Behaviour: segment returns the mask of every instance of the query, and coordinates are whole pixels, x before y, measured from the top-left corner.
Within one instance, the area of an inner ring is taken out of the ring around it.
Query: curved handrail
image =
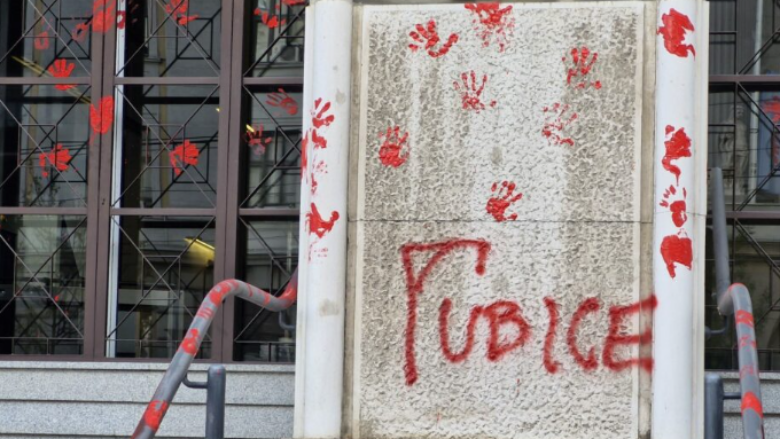
[[[237,296],[272,311],[282,311],[293,305],[297,299],[298,285],[298,273],[296,269],[283,293],[278,297],[244,282],[236,280],[226,280],[219,283],[211,289],[202,303],[185,336],[155,392],[133,434],[131,439],[153,439],[177,391],[187,374],[189,367],[198,351],[216,312],[227,297]]]

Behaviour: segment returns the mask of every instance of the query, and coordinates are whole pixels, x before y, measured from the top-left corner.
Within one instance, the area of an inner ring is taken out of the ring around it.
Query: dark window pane
[[[244,281],[277,295],[281,293],[297,265],[298,257],[298,221],[257,221],[241,220],[246,235],[246,250],[244,254]],[[241,361],[280,362],[292,363],[295,359],[295,323],[296,307],[280,313],[270,312],[243,300],[237,300],[236,305],[234,359]]]
[[[245,75],[252,77],[302,77],[304,39],[305,33],[303,0],[295,0],[283,2],[279,0],[247,0],[249,11],[249,37],[246,43],[250,54],[249,65]]]
[[[112,221],[113,232],[119,245],[112,257],[112,300],[115,305],[109,316],[109,356],[122,357],[169,358],[174,354],[203,299],[214,283],[213,272],[216,256],[214,245],[214,234],[215,224],[213,218],[187,217],[115,217]],[[211,337],[207,335],[197,358],[210,357]]]
[[[82,354],[84,325],[84,293],[86,278],[86,218],[76,216],[0,215],[0,354]]]

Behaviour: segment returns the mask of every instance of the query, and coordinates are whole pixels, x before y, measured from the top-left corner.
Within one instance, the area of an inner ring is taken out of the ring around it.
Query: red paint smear
[[[316,149],[326,149],[327,147],[327,139],[323,136],[319,135],[317,130],[311,130],[311,140],[314,145],[315,150]]]
[[[305,2],[305,0],[282,0],[282,2],[284,5],[291,6],[303,5]]]
[[[666,127],[667,140],[664,142],[666,151],[662,161],[663,168],[675,175],[678,185],[681,172],[680,168],[672,164],[672,160],[676,160],[686,157],[691,157],[691,140],[685,132],[684,128],[680,128],[676,132],[674,126],[668,125]]]
[[[34,38],[33,42],[36,50],[45,50],[49,48],[50,44],[48,35],[48,31],[43,31]]]
[[[230,289],[227,288],[223,289],[222,285],[217,285],[217,287],[209,293],[207,298],[216,306],[220,306],[224,300],[225,296],[229,293]]]
[[[425,280],[431,273],[436,265],[448,254],[456,250],[472,247],[477,251],[477,261],[475,270],[478,275],[484,274],[487,257],[491,247],[488,242],[480,240],[452,240],[443,242],[422,244],[416,243],[409,243],[402,246],[400,250],[404,267],[407,290],[407,322],[405,336],[405,361],[404,370],[407,385],[411,386],[417,381],[418,377],[414,350],[417,315],[417,305],[418,295],[422,293]],[[415,276],[412,256],[415,252],[435,252],[419,273]]]
[[[169,160],[176,176],[180,176],[187,165],[197,165],[200,152],[195,144],[192,143],[188,140],[184,140],[183,143],[176,146],[173,151],[169,152]]]
[[[332,230],[336,222],[340,217],[339,213],[336,211],[332,211],[329,220],[325,221],[320,214],[314,202],[310,206],[311,211],[306,215],[308,227],[310,232],[321,238]]]
[[[677,190],[674,186],[670,185],[663,195],[663,200],[658,204],[662,207],[668,207],[672,215],[672,220],[676,227],[682,227],[687,220],[686,205],[687,192],[684,187],[682,191],[682,199],[670,202],[670,197],[677,194]]]
[[[567,84],[572,85],[572,78],[580,78],[579,82],[575,81],[574,86],[579,89],[584,89],[589,85],[597,89],[601,88],[601,81],[589,82],[584,79],[590,72],[598,59],[598,52],[591,52],[588,47],[584,46],[580,49],[576,48],[572,48],[570,53],[571,57],[571,67],[568,67],[567,78]],[[567,63],[565,56],[562,60]]]
[[[746,365],[740,369],[740,380],[744,378],[746,376],[755,376],[756,374],[756,370],[754,366],[752,365]]]
[[[315,100],[315,104],[314,108],[311,113],[312,117],[312,124],[314,128],[318,129],[324,126],[328,126],[335,121],[335,116],[331,115],[325,116],[325,113],[330,109],[331,103],[327,101],[320,109],[320,103],[322,102],[322,98],[318,98],[320,99]],[[319,109],[319,112],[316,111]]]
[[[300,152],[301,158],[300,162],[301,164],[301,180],[305,180],[304,179],[307,173],[308,159],[307,161],[308,154],[309,132],[307,132],[301,142],[301,148]]]
[[[661,254],[670,276],[675,279],[676,273],[675,264],[680,264],[686,267],[690,270],[692,267],[692,242],[690,238],[674,235],[670,235],[663,238],[660,248]]]
[[[595,348],[591,347],[588,351],[587,359],[582,354],[577,346],[577,331],[580,324],[587,314],[599,312],[601,306],[599,300],[595,298],[589,298],[582,302],[575,312],[567,332],[566,342],[570,353],[580,367],[587,371],[595,370],[598,366],[598,361],[595,352]]]
[[[298,113],[298,105],[296,101],[291,97],[287,94],[283,88],[279,88],[277,92],[268,93],[267,97],[266,104],[270,106],[281,108],[282,110],[286,111],[288,115],[293,116]]]
[[[498,361],[505,355],[515,349],[522,346],[527,342],[531,335],[531,328],[527,321],[522,317],[522,311],[518,304],[514,302],[505,300],[499,300],[491,304],[484,309],[484,315],[489,319],[490,335],[488,342],[488,351],[487,356],[488,360],[494,362]],[[514,340],[507,341],[502,342],[500,338],[500,327],[507,324],[514,325],[518,332]]]
[[[213,309],[208,307],[201,307],[196,314],[196,317],[199,317],[207,320],[211,320],[214,316],[215,313]]]
[[[570,124],[578,119],[578,113],[573,113],[567,120],[564,115],[571,107],[567,104],[554,103],[552,107],[544,107],[543,111],[545,114],[545,122],[542,131],[543,135],[555,144],[565,144],[570,146],[574,146],[574,142],[571,138],[562,136],[560,133]]]
[[[70,77],[75,67],[75,63],[69,63],[64,59],[57,59],[48,69],[49,73],[56,78],[65,78]],[[56,84],[54,87],[59,90],[64,91],[68,90],[75,87],[75,85],[67,84]]]
[[[57,170],[61,172],[66,171],[72,158],[67,148],[63,148],[62,144],[57,143],[54,149],[53,149],[48,152],[40,153],[38,156],[39,167],[41,168],[43,177],[49,177],[49,172],[45,170],[49,165],[54,167]]]
[[[462,104],[462,108],[466,110],[475,110],[477,113],[487,107],[481,101],[481,95],[484,89],[488,79],[487,73],[483,75],[482,81],[481,85],[477,86],[477,79],[474,71],[461,73],[461,79],[462,85],[455,81],[453,83],[455,90],[461,94]],[[496,103],[495,101],[491,101],[489,106],[495,107]],[[471,83],[469,86],[469,78]]]
[[[200,17],[198,15],[194,15],[188,16],[189,0],[172,0],[167,4],[165,6],[165,11],[180,25],[185,25],[194,20]]]
[[[313,165],[311,172],[311,194],[314,195],[318,187],[318,183],[316,177],[319,174],[327,174],[327,167],[324,161],[320,160]]]
[[[103,33],[110,31],[116,20],[115,5],[109,0],[94,0],[93,7],[92,28],[94,32]]]
[[[261,8],[256,8],[253,15],[261,16],[261,20],[264,25],[271,29],[286,25],[286,18],[284,18],[280,21],[276,15],[272,15],[265,11],[261,11]]]
[[[741,409],[742,414],[747,410],[753,410],[762,420],[764,416],[761,402],[753,392],[746,392],[742,398]]]
[[[394,127],[388,127],[386,133],[380,133],[379,138],[384,140],[379,150],[379,159],[382,165],[397,168],[406,162],[410,154],[408,148],[405,149],[408,136],[408,131],[401,136],[399,126]]]
[[[104,134],[108,132],[114,120],[114,98],[111,96],[106,96],[100,99],[97,109],[94,104],[90,106],[90,124],[94,132],[98,134]]]
[[[649,328],[641,334],[623,335],[620,334],[620,328],[622,321],[630,315],[649,310],[652,311],[657,307],[657,300],[654,294],[648,298],[635,304],[627,306],[612,306],[609,311],[609,331],[606,339],[602,357],[602,361],[605,367],[613,371],[618,372],[635,365],[640,367],[649,373],[652,373],[653,365],[653,359],[649,357],[630,358],[625,360],[619,360],[614,358],[614,352],[617,347],[641,344],[649,344],[652,340],[652,329]]]
[[[744,310],[737,310],[735,317],[735,321],[737,325],[744,324],[750,327],[754,327],[754,318],[752,314]]]
[[[474,343],[474,332],[478,318],[484,309],[479,306],[474,307],[470,310],[466,333],[466,342],[460,353],[453,353],[450,347],[449,341],[448,324],[448,316],[452,307],[452,303],[449,298],[445,298],[440,306],[439,317],[439,329],[440,341],[443,353],[446,359],[452,363],[458,363],[464,361],[472,351]]]
[[[780,98],[774,96],[771,100],[763,102],[761,106],[763,111],[770,117],[776,125],[780,120]]]
[[[124,11],[118,11],[117,14],[117,29],[121,30],[125,29],[126,23],[126,12]]]
[[[554,342],[559,320],[559,313],[558,306],[554,299],[550,297],[543,298],[544,304],[548,311],[550,323],[545,338],[543,353],[543,363],[545,368],[549,373],[554,374],[557,372],[561,364],[553,358],[553,352]]]
[[[148,405],[143,416],[144,423],[153,431],[156,433],[169,407],[169,403],[161,400],[153,400]]]
[[[664,42],[664,47],[670,54],[685,58],[687,57],[689,51],[695,58],[695,50],[693,45],[689,45],[683,44],[687,31],[695,31],[694,27],[688,16],[681,13],[672,8],[669,13],[662,15],[662,26],[658,28],[657,34],[662,35]]]
[[[514,196],[514,191],[516,187],[514,182],[503,181],[500,186],[496,183],[492,184],[491,192],[495,194],[498,189],[498,193],[493,197],[489,198],[486,207],[486,211],[493,216],[497,222],[502,222],[508,220],[515,221],[518,215],[515,212],[507,217],[506,212],[507,208],[522,198],[523,194],[521,192]]]
[[[408,34],[414,41],[408,47],[414,52],[421,48],[427,51],[428,55],[434,58],[440,57],[446,54],[450,49],[459,39],[458,35],[454,33],[450,35],[446,42],[437,50],[434,47],[441,41],[437,31],[435,20],[431,19],[426,26],[419,24],[415,25],[416,31],[412,31]]]
[[[195,356],[198,350],[200,342],[199,337],[199,330],[194,328],[189,330],[186,337],[182,342],[180,349],[184,352],[192,356]]]
[[[489,2],[487,3],[465,3],[465,8],[476,14],[476,19],[471,22],[475,24],[474,29],[483,42],[483,47],[488,47],[493,37],[498,43],[500,52],[504,51],[507,43],[508,35],[512,35],[515,24],[514,18],[511,14],[512,9],[511,5],[501,9],[498,2]]]
[[[755,340],[753,339],[748,335],[744,335],[739,338],[738,344],[740,349],[749,346],[755,349],[757,348],[757,344]]]
[[[85,23],[78,23],[75,27],[71,34],[72,38],[77,42],[81,42],[85,41],[89,30],[89,25]]]
[[[265,153],[267,145],[271,143],[273,139],[272,137],[263,137],[264,133],[264,126],[261,124],[251,126],[251,130],[248,126],[245,135],[245,140],[247,144],[252,150],[254,155],[259,156]]]

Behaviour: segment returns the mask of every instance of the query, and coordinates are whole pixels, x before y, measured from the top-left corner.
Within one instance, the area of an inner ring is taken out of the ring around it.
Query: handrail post
[[[225,366],[221,365],[211,365],[208,370],[207,405],[206,428],[206,439],[224,439],[224,434],[225,413],[226,391],[226,373]]]
[[[705,376],[705,418],[704,439],[723,439],[724,435],[724,389],[721,375],[714,373],[707,373]]]

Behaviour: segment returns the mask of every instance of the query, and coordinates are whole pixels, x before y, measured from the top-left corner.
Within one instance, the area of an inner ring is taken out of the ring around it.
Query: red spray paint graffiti
[[[65,78],[70,77],[75,67],[75,63],[69,63],[64,59],[57,59],[48,69],[49,73],[56,78]],[[75,85],[69,84],[56,84],[54,87],[58,90],[65,91],[75,87]]]
[[[62,172],[66,171],[72,158],[68,149],[63,147],[62,144],[57,143],[55,148],[47,152],[40,153],[38,156],[38,162],[42,172],[41,173],[43,177],[49,177],[49,172],[46,170],[48,166],[53,166],[57,171]]]
[[[474,29],[483,42],[483,47],[489,46],[491,40],[495,39],[499,46],[499,51],[503,52],[508,42],[508,37],[512,35],[515,24],[515,20],[511,13],[512,9],[511,5],[501,8],[499,2],[489,2],[485,3],[466,3],[464,7],[477,15],[473,21],[474,25]]]
[[[761,401],[756,396],[753,392],[746,392],[742,399],[741,408],[741,413],[743,413],[747,410],[753,410],[762,420],[764,416]]]
[[[324,115],[329,110],[331,106],[331,102],[325,102],[325,104],[320,107],[322,101],[322,97],[315,100],[314,110],[313,108],[311,112],[312,120],[312,124],[315,129],[330,126],[330,124],[334,122],[336,116],[332,115]]]
[[[336,222],[341,217],[337,211],[332,211],[329,220],[324,220],[316,207],[315,203],[311,203],[310,208],[310,212],[306,214],[309,233],[315,234],[318,238],[323,238],[326,234],[332,230]]]
[[[408,308],[405,338],[405,363],[404,367],[406,384],[411,385],[417,381],[418,377],[414,350],[417,315],[417,305],[418,295],[423,292],[424,283],[435,267],[448,254],[460,249],[474,248],[477,252],[477,261],[475,270],[478,275],[484,274],[487,257],[491,247],[486,241],[478,240],[452,240],[443,242],[422,244],[414,243],[405,244],[401,249],[402,261],[404,266],[407,289],[407,304]],[[414,272],[413,255],[420,252],[435,252],[416,276]]]
[[[296,101],[291,97],[287,94],[283,88],[279,88],[277,92],[273,92],[268,94],[266,102],[267,105],[280,108],[285,111],[288,115],[293,116],[298,113],[298,105]]]
[[[662,21],[663,25],[659,27],[657,33],[663,37],[665,49],[671,54],[680,57],[687,58],[689,51],[695,58],[695,50],[692,44],[683,44],[688,31],[694,32],[694,27],[688,16],[685,15],[672,8],[668,14],[662,14]]]
[[[677,194],[677,189],[673,186],[670,185],[668,189],[664,192],[663,199],[659,204],[662,207],[668,207],[672,215],[672,220],[676,227],[682,227],[687,220],[686,203],[687,192],[685,188],[682,189],[682,199],[675,200],[670,203],[670,197],[671,197]]]
[[[185,167],[189,165],[197,165],[199,160],[198,159],[200,152],[196,145],[185,139],[183,143],[176,146],[169,154],[170,164],[174,171],[174,173],[177,177],[181,175]]]
[[[35,36],[33,43],[36,50],[45,50],[49,48],[50,44],[48,31],[44,31]]]
[[[566,127],[578,119],[578,113],[573,113],[568,119],[565,115],[571,107],[567,104],[554,103],[552,107],[544,107],[543,111],[545,114],[545,122],[541,133],[550,141],[555,144],[565,144],[570,146],[574,146],[574,140],[569,137],[565,137],[561,134]]]
[[[90,107],[90,124],[93,131],[97,134],[104,134],[108,132],[114,119],[114,98],[111,96],[104,96],[99,102],[96,108],[93,103]]]
[[[670,235],[663,238],[660,249],[661,254],[670,276],[676,278],[676,269],[675,264],[679,264],[689,269],[692,269],[692,240],[686,236],[674,235]]]
[[[527,321],[523,318],[521,308],[514,302],[506,300],[500,300],[490,304],[483,311],[485,315],[489,320],[490,332],[488,343],[488,352],[487,356],[488,360],[494,362],[498,361],[505,355],[515,349],[524,345],[529,339],[531,335],[531,328]],[[517,330],[517,334],[514,340],[502,343],[500,339],[500,327],[506,324],[514,325]]]
[[[494,182],[490,191],[497,195],[488,199],[486,210],[498,222],[502,222],[507,220],[514,221],[518,217],[517,213],[513,213],[506,217],[506,211],[509,206],[522,199],[523,193],[513,194],[516,187],[514,182],[503,181],[500,185]],[[498,193],[496,194],[497,189]]]
[[[246,126],[245,140],[248,146],[251,148],[254,155],[259,156],[265,153],[267,145],[271,143],[273,139],[272,137],[264,137],[264,128],[262,124],[250,126]]]
[[[481,102],[481,97],[488,79],[487,73],[483,75],[482,81],[481,85],[477,86],[477,80],[475,71],[461,73],[461,79],[462,85],[455,81],[453,83],[455,90],[460,93],[462,102],[462,108],[466,110],[473,110],[478,113],[486,108],[485,104]],[[491,108],[496,106],[496,101],[491,101],[489,104]],[[469,77],[470,79],[470,86],[469,83]]]
[[[561,363],[553,359],[553,352],[555,337],[557,330],[559,318],[559,311],[558,306],[554,299],[550,297],[543,298],[544,304],[548,311],[549,319],[550,323],[545,338],[543,353],[543,364],[548,373],[555,374],[561,366]]]
[[[567,84],[572,86],[572,79],[579,78],[579,80],[575,80],[574,86],[579,89],[584,89],[589,85],[599,90],[602,86],[601,81],[589,82],[583,78],[588,75],[596,62],[599,54],[595,52],[591,53],[588,47],[583,46],[581,49],[573,48],[570,53],[571,57],[571,62],[567,74]],[[562,60],[566,63],[568,62],[567,58],[563,56]]]
[[[406,142],[409,134],[405,131],[403,135],[400,135],[400,128],[397,126],[393,127],[388,127],[386,133],[379,133],[379,138],[384,140],[379,150],[379,160],[383,165],[396,168],[405,163],[409,156],[409,151],[406,147]]]
[[[675,175],[678,185],[681,172],[680,168],[673,164],[672,161],[687,157],[691,157],[691,140],[685,132],[684,127],[677,130],[672,126],[668,124],[665,129],[667,140],[665,140],[665,154],[662,160],[662,165],[664,169]]]
[[[408,34],[414,41],[408,46],[414,53],[422,47],[432,58],[437,58],[446,54],[450,49],[458,40],[458,35],[454,33],[450,35],[445,43],[437,50],[434,47],[441,41],[437,31],[435,20],[430,20],[425,27],[421,24],[415,24],[416,31],[412,31]]]
[[[589,298],[582,302],[575,312],[567,332],[566,342],[570,353],[578,365],[587,371],[595,370],[598,366],[598,361],[595,352],[595,348],[591,347],[588,351],[587,357],[583,356],[577,345],[577,339],[576,335],[580,324],[587,314],[599,312],[600,307],[600,303],[597,298]]]
[[[152,431],[156,432],[159,428],[160,424],[168,409],[169,403],[165,401],[158,400],[154,400],[149,403],[143,415],[144,422]]]
[[[448,316],[452,307],[452,303],[449,298],[445,298],[440,306],[439,319],[439,329],[440,341],[443,353],[446,359],[453,363],[458,363],[463,361],[468,357],[472,350],[474,345],[474,335],[476,324],[480,315],[483,311],[482,307],[478,306],[471,309],[469,315],[466,332],[466,342],[460,353],[453,353],[450,347],[449,341],[448,324]]]
[[[187,334],[181,345],[180,349],[184,352],[192,356],[196,355],[200,342],[199,337],[199,333],[198,329],[192,328]]]
[[[649,357],[643,357],[620,360],[614,358],[614,350],[619,346],[642,345],[649,344],[652,339],[652,330],[650,327],[641,334],[625,335],[620,335],[620,327],[623,320],[630,315],[639,313],[643,311],[654,311],[657,306],[657,300],[654,294],[648,298],[635,304],[627,306],[612,306],[609,311],[609,331],[604,348],[602,358],[603,364],[609,369],[618,372],[633,366],[638,366],[651,374],[653,367],[653,359]]]

